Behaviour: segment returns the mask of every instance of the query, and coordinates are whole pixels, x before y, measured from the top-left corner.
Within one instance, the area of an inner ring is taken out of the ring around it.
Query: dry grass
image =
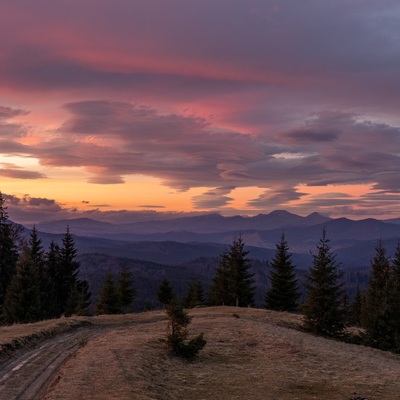
[[[288,327],[299,323],[300,316],[257,310],[218,307],[192,310],[193,320],[189,327],[192,336],[204,331],[208,343],[195,362],[187,362],[168,356],[160,339],[165,335],[166,322],[162,312],[155,312],[126,316],[122,319],[106,317],[96,318],[97,323],[106,325],[114,321],[138,324],[130,326],[122,326],[88,343],[63,368],[57,380],[45,397],[46,400],[93,399],[132,399],[147,400],[151,399],[168,400],[234,399],[305,400],[314,399],[347,400],[355,392],[372,400],[394,400],[399,398],[400,384],[398,378],[400,371],[400,357],[389,353],[311,336]]]

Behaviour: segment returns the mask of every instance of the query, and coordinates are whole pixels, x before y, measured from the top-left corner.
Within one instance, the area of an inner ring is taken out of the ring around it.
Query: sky
[[[254,215],[280,209],[303,215],[316,211],[331,217],[395,219],[400,215],[400,5],[397,0],[337,0],[333,1],[309,0],[150,0],[0,0],[0,190],[5,198],[10,218],[21,223],[37,223],[44,220],[85,217],[111,221],[129,222],[143,218],[166,218],[171,216],[215,212],[225,215]]]

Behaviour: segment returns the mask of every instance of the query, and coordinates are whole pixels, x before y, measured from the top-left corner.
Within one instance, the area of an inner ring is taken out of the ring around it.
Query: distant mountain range
[[[117,270],[123,264],[127,264],[141,282],[146,282],[140,289],[140,300],[138,306],[142,307],[146,300],[154,297],[159,282],[166,276],[170,277],[177,290],[182,294],[188,282],[192,279],[200,279],[206,286],[210,284],[219,256],[238,235],[242,236],[253,262],[255,277],[257,281],[257,303],[262,304],[264,293],[268,284],[268,262],[274,257],[276,244],[284,231],[294,263],[301,278],[312,264],[312,254],[317,251],[316,246],[325,227],[338,261],[345,272],[346,286],[349,293],[353,294],[357,284],[365,285],[371,260],[374,256],[377,240],[382,239],[389,255],[393,255],[397,244],[400,240],[400,218],[383,221],[374,219],[355,221],[345,218],[332,219],[316,213],[303,217],[284,211],[275,211],[269,214],[262,214],[252,217],[226,217],[216,214],[122,224],[114,224],[85,218],[43,222],[36,225],[46,250],[51,241],[60,242],[68,227],[75,238],[75,242],[81,262],[81,274],[89,281],[96,298],[102,277],[108,269]]]
[[[221,251],[222,246],[231,243],[234,237],[241,235],[247,246],[252,246],[252,253],[259,258],[261,254],[266,254],[266,249],[274,249],[283,231],[292,253],[307,254],[313,251],[321,236],[322,229],[325,227],[333,249],[339,253],[343,252],[349,257],[352,248],[357,249],[357,258],[364,264],[364,257],[374,254],[374,241],[381,239],[387,242],[390,251],[394,251],[395,242],[400,241],[400,219],[385,220],[367,219],[356,221],[345,218],[333,219],[314,213],[304,217],[284,211],[275,211],[268,214],[262,214],[252,217],[225,217],[218,214],[214,214],[192,217],[183,217],[169,220],[137,222],[130,224],[113,224],[86,218],[63,220],[39,223],[36,227],[40,231],[51,235],[64,233],[68,225],[73,234],[79,237],[78,242],[85,252],[98,252],[102,250],[132,257],[133,253],[155,262],[175,263],[189,261],[184,255],[194,258],[203,255],[209,256]],[[161,242],[166,242],[166,248],[170,250],[168,256],[162,249]],[[360,254],[359,248],[372,248]]]
[[[252,217],[235,216],[231,217],[225,217],[218,214],[213,214],[191,217],[182,217],[173,219],[138,222],[127,224],[114,224],[86,218],[70,219],[37,223],[38,230],[51,233],[59,233],[65,231],[67,226],[77,234],[82,235],[97,236],[104,237],[104,235],[143,234],[147,234],[177,232],[187,232],[204,234],[209,233],[220,233],[229,231],[260,230],[268,230],[290,226],[309,226],[326,222],[330,220],[330,218],[314,213],[304,217],[284,211],[274,211],[269,214],[262,214]]]

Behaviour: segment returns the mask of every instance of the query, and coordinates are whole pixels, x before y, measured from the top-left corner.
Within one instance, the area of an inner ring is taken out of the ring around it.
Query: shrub
[[[187,327],[191,321],[192,317],[189,316],[182,306],[171,302],[167,307],[166,311],[169,318],[167,329],[167,348],[173,355],[187,359],[193,359],[205,345],[206,343],[202,333],[196,337],[187,342],[188,332]]]

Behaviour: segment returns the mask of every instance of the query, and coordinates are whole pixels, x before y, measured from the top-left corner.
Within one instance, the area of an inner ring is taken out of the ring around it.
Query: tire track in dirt
[[[49,339],[32,349],[21,352],[10,360],[0,365],[0,398],[10,400],[38,400],[45,390],[65,362],[76,353],[79,348],[86,344],[86,342],[103,333],[109,329],[94,327],[85,327],[74,331],[61,334]]]

